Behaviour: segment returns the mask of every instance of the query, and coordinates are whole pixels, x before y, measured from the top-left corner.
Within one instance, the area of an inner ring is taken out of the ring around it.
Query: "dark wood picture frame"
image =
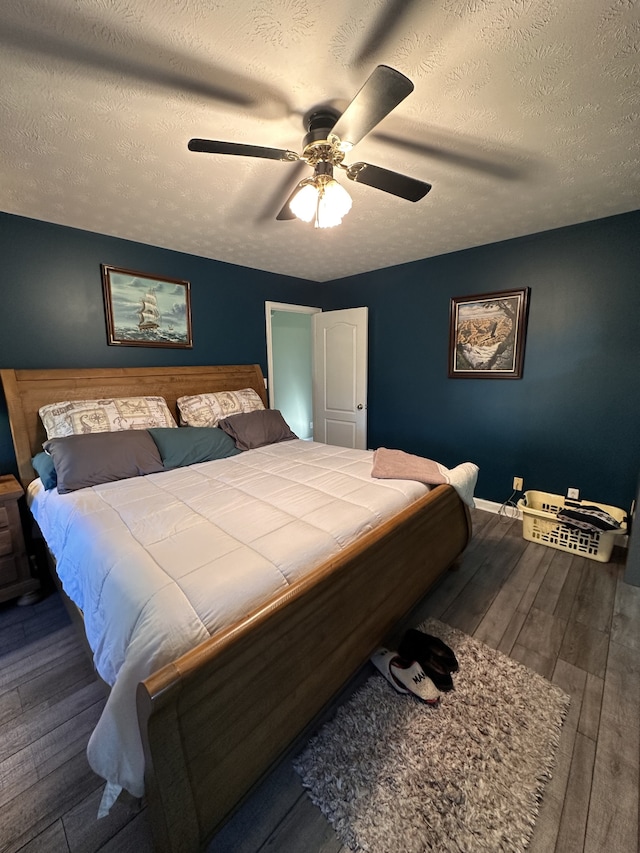
[[[448,377],[453,378],[516,379],[522,378],[530,288],[510,290],[452,298],[450,305],[450,324]]]
[[[108,340],[108,345],[181,348],[192,348],[190,282],[102,264],[101,268]]]

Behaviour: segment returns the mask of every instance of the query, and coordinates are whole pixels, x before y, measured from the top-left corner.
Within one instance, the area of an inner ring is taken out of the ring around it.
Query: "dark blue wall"
[[[499,503],[510,497],[513,476],[523,476],[526,488],[562,494],[574,486],[588,499],[628,508],[635,494],[640,461],[640,212],[636,212],[399,266],[334,282],[322,307],[333,308],[367,305],[370,311],[369,364],[369,447],[391,446],[439,460],[450,466],[470,459],[481,467],[476,495]],[[518,288],[531,287],[530,306],[523,379],[519,380],[447,379],[448,325],[450,297]]]
[[[0,366],[16,368],[136,366],[259,363],[266,374],[265,300],[315,304],[323,288],[317,284],[25,218],[0,213],[0,241],[2,309],[0,313]],[[191,281],[193,349],[182,349],[108,346],[107,342],[100,263]],[[16,471],[4,400],[0,389],[0,472]]]
[[[266,372],[265,300],[338,308],[365,305],[370,308],[369,387],[369,447],[395,447],[434,458],[450,466],[466,460],[477,461],[481,470],[476,495],[499,503],[510,496],[512,476],[524,476],[525,488],[562,493],[570,486],[578,487],[584,497],[627,508],[635,494],[640,460],[640,211],[322,284],[316,284],[0,213],[3,308],[0,317],[0,365],[10,367],[120,366],[258,362]],[[510,381],[447,379],[448,319],[450,298],[526,286],[532,289],[523,379]],[[194,349],[184,350],[107,346],[100,274],[100,262],[191,281]],[[4,405],[0,399],[0,471],[16,471]]]

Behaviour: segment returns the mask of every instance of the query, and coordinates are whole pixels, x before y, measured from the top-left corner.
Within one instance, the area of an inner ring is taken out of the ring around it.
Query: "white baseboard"
[[[475,497],[477,498],[474,498],[475,504],[478,509],[496,514],[499,514],[503,504]],[[512,506],[505,507],[504,515],[511,518],[522,519],[522,512],[516,507]]]

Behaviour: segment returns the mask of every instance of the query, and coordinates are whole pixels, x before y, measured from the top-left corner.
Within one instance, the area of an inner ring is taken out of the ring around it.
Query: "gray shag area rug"
[[[343,705],[293,762],[311,799],[331,822],[342,844],[355,851],[371,853],[490,853],[520,853],[526,849],[532,833],[544,787],[551,774],[562,725],[571,699],[539,674],[459,631],[430,618],[418,628],[439,637],[455,651],[460,670],[453,675],[455,690],[443,694],[439,706],[430,707],[411,695],[399,695],[382,675],[376,673]]]

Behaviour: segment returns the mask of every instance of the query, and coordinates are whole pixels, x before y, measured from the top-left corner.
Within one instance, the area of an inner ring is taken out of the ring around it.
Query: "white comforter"
[[[108,781],[100,813],[106,812],[123,787],[137,797],[144,793],[144,760],[137,723],[135,700],[136,683],[222,628],[227,626],[429,490],[415,481],[371,479],[372,453],[297,440],[248,451],[230,458],[90,488],[64,495],[44,490],[37,480],[30,489],[30,507],[57,562],[57,571],[67,594],[84,613],[86,631],[99,675],[113,688],[86,751],[93,770]]]

